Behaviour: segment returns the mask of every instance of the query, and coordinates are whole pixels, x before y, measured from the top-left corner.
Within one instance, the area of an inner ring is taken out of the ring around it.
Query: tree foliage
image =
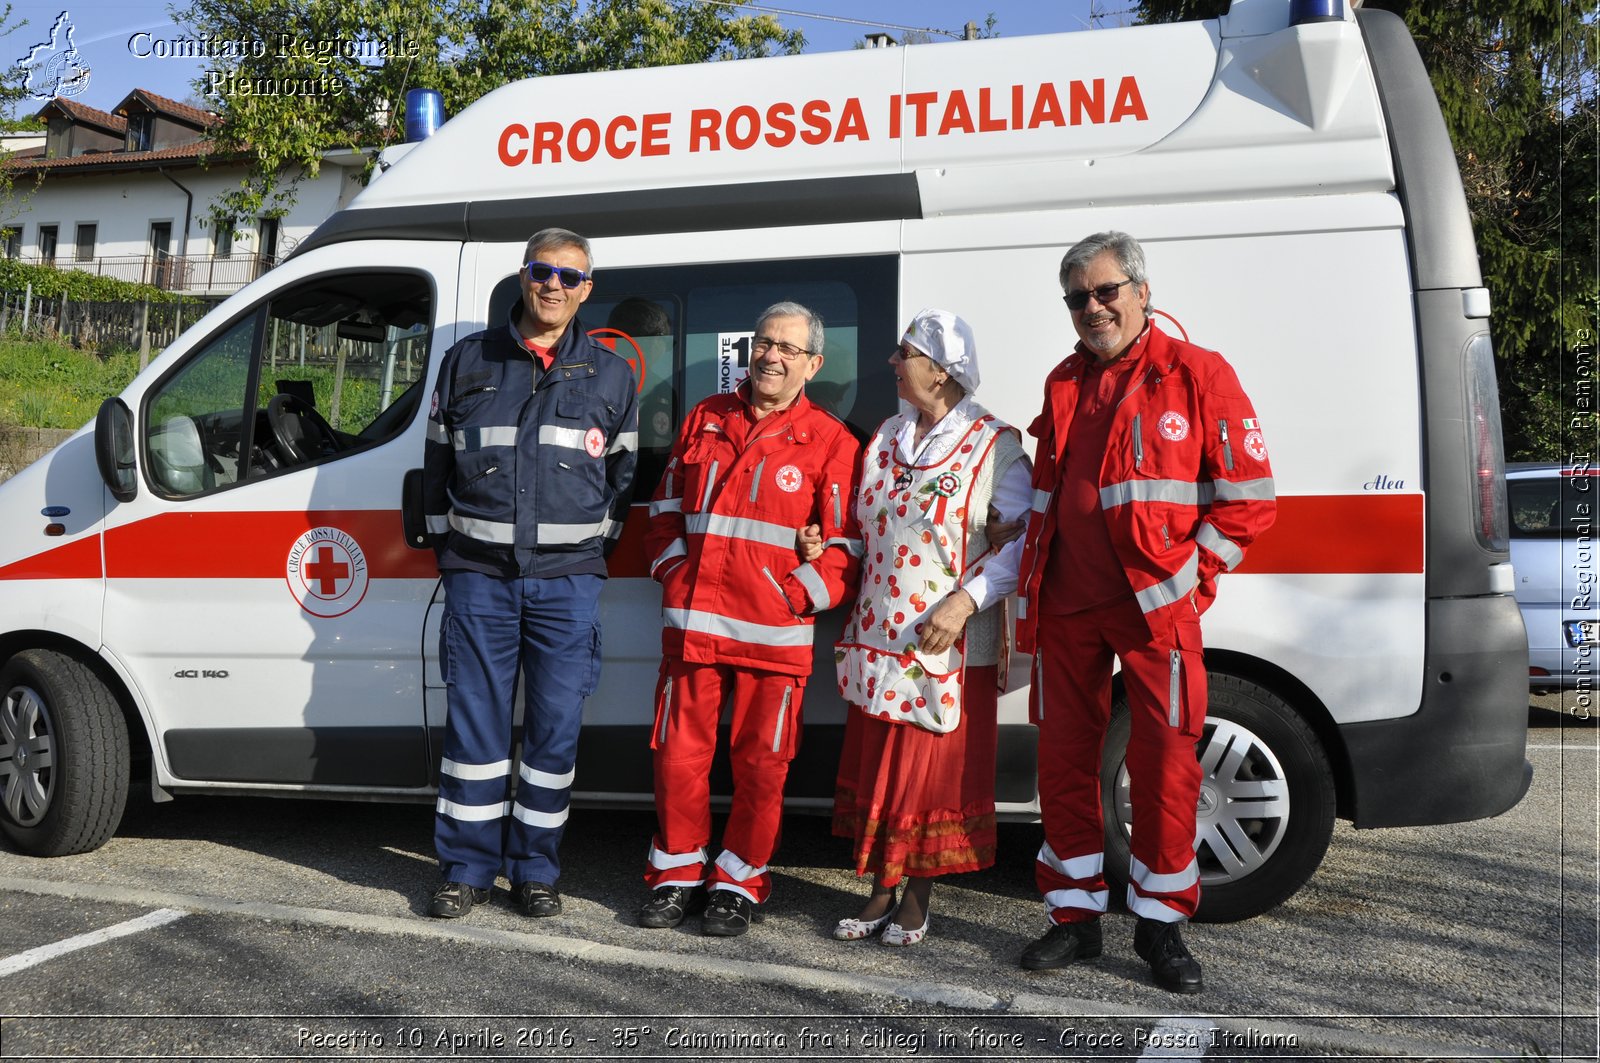
[[[1597,142],[1600,114],[1596,82],[1596,0],[1365,0],[1364,8],[1391,10],[1405,19],[1427,68],[1454,144],[1476,233],[1484,279],[1491,292],[1507,456],[1555,461],[1595,452],[1594,418],[1572,417],[1577,374],[1594,361],[1579,362],[1572,353],[1582,342],[1593,344],[1600,285],[1596,278]],[[1227,9],[1229,0],[1140,0],[1139,11],[1144,21],[1172,21],[1216,17]]]
[[[212,139],[217,151],[244,153],[251,161],[250,176],[215,205],[218,215],[242,217],[282,213],[293,203],[297,181],[317,174],[325,150],[379,148],[404,138],[404,92],[413,87],[438,88],[451,115],[495,88],[526,77],[749,57],[800,50],[804,37],[784,29],[772,16],[739,14],[735,5],[676,0],[453,0],[427,4],[395,0],[190,0],[178,16],[197,35],[237,44],[194,84],[204,103],[224,118]],[[376,54],[381,43],[390,54]]]

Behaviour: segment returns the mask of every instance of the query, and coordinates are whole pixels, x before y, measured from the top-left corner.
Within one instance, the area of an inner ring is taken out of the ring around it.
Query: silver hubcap
[[[1238,880],[1264,867],[1281,844],[1292,815],[1285,771],[1269,747],[1250,730],[1227,720],[1208,718],[1197,752],[1203,772],[1196,819],[1196,855],[1203,885]],[[1132,806],[1129,775],[1124,761],[1117,771],[1114,800],[1116,818],[1125,835],[1132,835]]]
[[[8,691],[0,705],[0,801],[8,817],[16,824],[26,827],[36,826],[48,811],[54,787],[54,738],[51,720],[43,700],[32,688],[17,686]]]

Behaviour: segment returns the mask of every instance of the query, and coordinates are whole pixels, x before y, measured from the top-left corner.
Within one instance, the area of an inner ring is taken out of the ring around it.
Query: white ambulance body
[[[827,323],[826,364],[810,392],[865,434],[895,409],[887,356],[916,309],[943,305],[973,322],[982,359],[981,402],[1019,427],[1038,413],[1042,380],[1076,340],[1056,277],[1063,249],[1090,232],[1121,228],[1144,242],[1160,325],[1227,356],[1257,405],[1276,474],[1280,516],[1222,588],[1204,623],[1213,686],[1198,844],[1206,885],[1202,918],[1240,918],[1282,901],[1316,869],[1337,813],[1361,827],[1446,822],[1500,814],[1525,793],[1526,644],[1510,581],[1488,309],[1454,159],[1428,80],[1402,23],[1390,14],[1279,0],[1240,0],[1218,21],[548,78],[509,85],[480,100],[406,154],[287,261],[197,322],[77,436],[0,488],[0,783],[5,831],[25,851],[58,854],[97,846],[114,831],[129,778],[147,777],[156,794],[233,791],[426,800],[435,778],[446,699],[435,659],[440,593],[414,498],[433,372],[453,341],[506,317],[526,236],[562,224],[593,239],[597,282],[579,320],[613,340],[642,377],[639,492],[604,594],[604,669],[587,710],[575,790],[589,803],[649,804],[651,692],[659,664],[659,591],[645,576],[644,509],[686,408],[741,378],[741,346],[762,307],[788,297],[818,309]],[[789,786],[794,806],[827,807],[844,714],[831,678],[834,620],[819,627],[805,738]],[[999,800],[1007,813],[1035,813],[1034,730],[1026,721],[1025,666],[1002,703]],[[1112,852],[1126,854],[1125,729],[1115,728],[1105,764]]]

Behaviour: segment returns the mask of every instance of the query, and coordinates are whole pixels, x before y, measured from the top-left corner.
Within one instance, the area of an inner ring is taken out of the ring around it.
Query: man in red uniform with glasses
[[[1031,712],[1039,730],[1039,788],[1045,837],[1035,868],[1051,926],[1020,957],[1024,969],[1053,969],[1100,956],[1100,918],[1107,908],[1100,780],[1101,753],[1110,711],[1113,657],[1119,659],[1132,721],[1127,757],[1133,810],[1128,908],[1135,916],[1134,947],[1159,986],[1181,994],[1201,991],[1202,970],[1182,941],[1179,926],[1195,914],[1201,893],[1194,844],[1201,769],[1195,754],[1208,706],[1199,617],[1215,597],[1217,576],[1239,565],[1245,549],[1275,518],[1275,497],[1267,450],[1254,410],[1230,365],[1219,354],[1167,336],[1149,320],[1150,292],[1142,247],[1126,233],[1104,232],[1083,239],[1066,253],[1058,274],[1080,343],[1047,377],[1043,411],[1028,429],[1038,440],[1034,477],[1035,499],[1024,548],[1018,644],[1035,655]]]

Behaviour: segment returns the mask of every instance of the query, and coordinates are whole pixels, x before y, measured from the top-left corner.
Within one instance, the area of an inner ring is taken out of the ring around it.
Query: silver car
[[[1595,467],[1542,463],[1512,463],[1507,466],[1508,505],[1511,522],[1510,553],[1516,577],[1516,593],[1529,638],[1529,684],[1531,692],[1576,691],[1583,705],[1596,694],[1597,665],[1600,661],[1600,615],[1597,611],[1596,521],[1600,514],[1600,478]]]

